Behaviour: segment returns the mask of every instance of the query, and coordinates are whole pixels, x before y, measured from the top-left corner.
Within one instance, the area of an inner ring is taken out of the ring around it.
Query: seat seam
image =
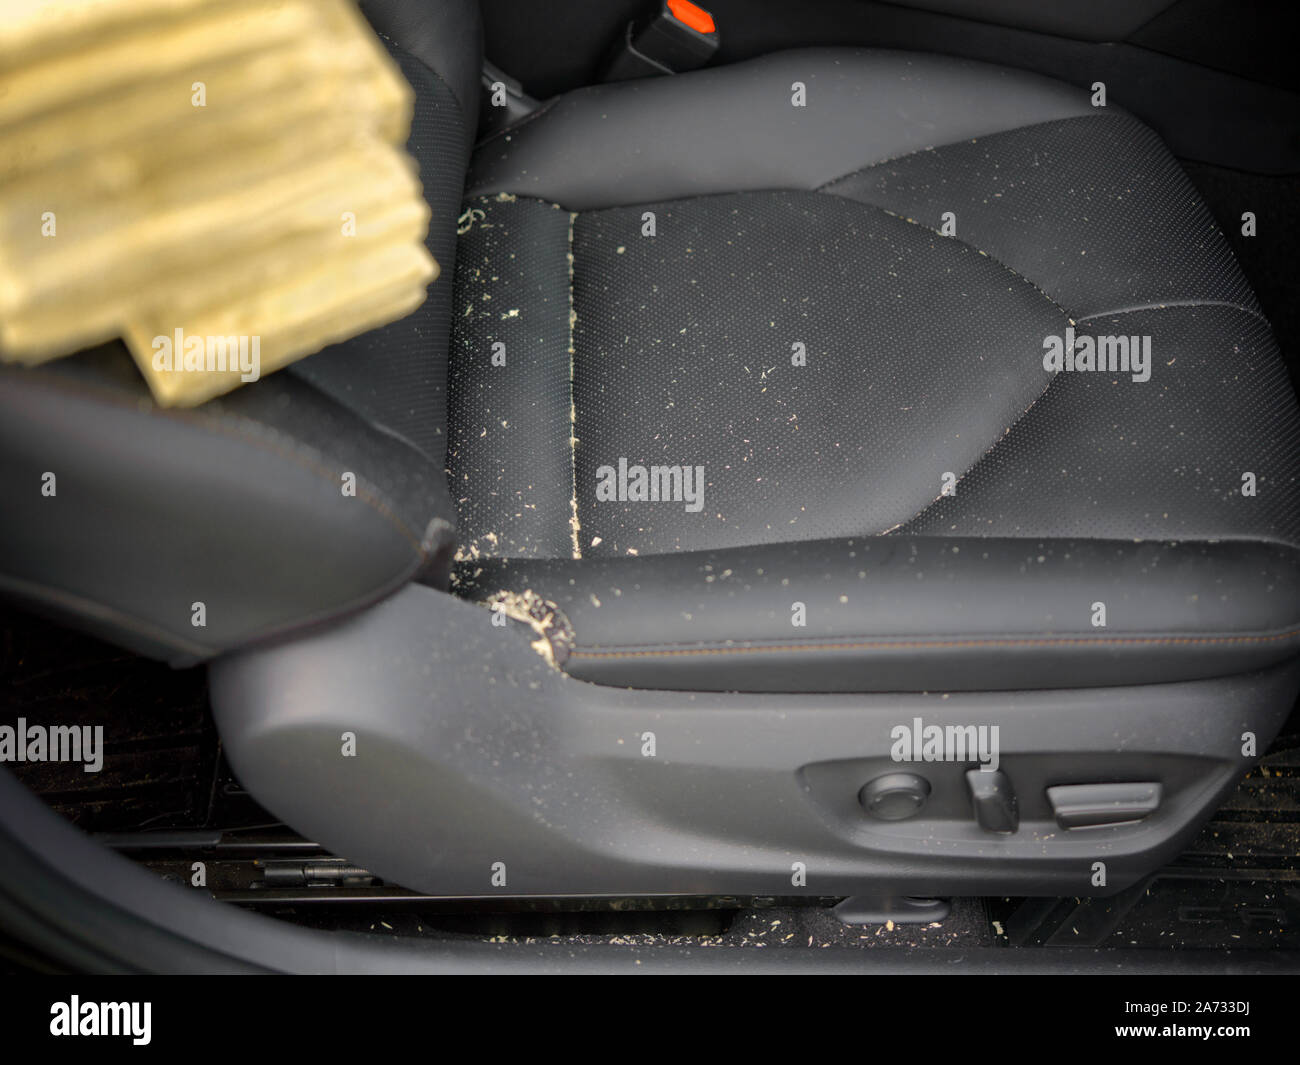
[[[578,441],[576,435],[575,344],[576,315],[574,297],[574,229],[579,213],[570,211],[568,220],[566,256],[568,303],[568,373],[570,408],[569,446],[571,465],[570,528],[573,559],[581,559],[580,526],[578,511],[578,492],[576,462],[576,448]]]
[[[571,658],[629,658],[667,656],[689,656],[849,650],[960,648],[967,647],[1148,646],[1262,644],[1284,641],[1300,636],[1300,627],[1280,633],[1261,635],[1187,637],[1095,637],[953,639],[943,640],[883,640],[720,647],[633,649],[586,649],[576,646],[571,652]]]
[[[945,235],[933,228],[874,204],[819,189],[815,191],[835,196],[874,210],[929,232],[945,240],[950,240],[986,258],[1029,286],[1061,313],[1070,327],[1077,324],[1071,313],[1031,280],[1009,266],[999,258],[960,238]],[[956,489],[985,457],[999,446],[1043,398],[1061,374],[1054,373],[1042,390],[981,453],[955,480],[948,494],[941,494],[926,503],[910,516],[876,534],[881,536],[889,534],[918,519],[939,502],[954,493]]]
[[[946,236],[938,230],[891,211],[877,204],[835,191],[831,187],[875,168],[915,156],[991,137],[1028,130],[1053,124],[1098,118],[1127,120],[1141,126],[1145,124],[1122,111],[1099,111],[1093,114],[1076,115],[1012,128],[981,136],[913,150],[873,163],[868,164],[822,183],[813,190],[875,208],[907,222],[921,226],[940,236]],[[1191,306],[1223,306],[1239,310],[1268,324],[1268,319],[1258,310],[1230,301],[1182,299],[1170,299],[1129,307],[1091,313],[1072,320],[1071,324],[1078,324],[1093,318],[1145,310],[1160,310],[1168,307]],[[949,236],[945,239],[958,240],[999,264],[1034,287],[1050,300],[1049,296],[1032,281],[992,254],[958,237]]]
[[[1076,325],[1094,319],[1143,312],[1149,312],[1188,307],[1222,307],[1236,310],[1255,318],[1271,328],[1271,322],[1259,311],[1231,301],[1214,300],[1181,299],[1157,301],[1147,304],[1125,307],[1090,313],[1077,319]]]
[[[883,530],[875,535],[886,536],[919,519],[944,499],[954,496],[958,487],[965,482],[969,474],[1003,443],[1015,428],[1020,425],[1046,395],[1061,374],[1058,372],[1053,374],[1044,388],[1011,422],[971,464],[959,474],[948,491],[937,496],[925,504],[909,517]]]
[[[948,494],[939,494],[909,518],[877,534],[885,537],[903,527],[923,518],[935,507],[945,499],[952,498],[957,489],[984,460],[1001,446],[1011,434],[1011,430],[1018,427],[1043,398],[1062,375],[1060,371],[1054,373],[1046,388],[1037,395],[1032,403],[1022,411],[1002,434],[973,462],[957,478]],[[1194,300],[1183,300],[1183,302],[1168,302],[1149,307],[1129,307],[1112,311],[1103,311],[1071,321],[1074,326],[1101,317],[1120,315],[1142,311],[1157,311],[1172,307],[1227,307],[1253,317],[1270,328],[1268,319],[1247,307],[1221,300],[1205,300],[1201,302]]]
[[[943,239],[960,245],[987,259],[1030,287],[1066,317],[1068,325],[1078,324],[1071,313],[1031,279],[1020,273],[996,256],[960,237],[946,235],[933,227],[896,213],[884,207],[851,197],[817,188],[816,192],[833,196],[872,210],[878,211],[890,217],[931,233]]]

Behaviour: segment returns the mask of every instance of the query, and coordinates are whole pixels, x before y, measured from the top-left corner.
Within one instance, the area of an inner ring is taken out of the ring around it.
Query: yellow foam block
[[[0,32],[0,325],[0,358],[32,365],[117,336],[124,338],[158,402],[192,406],[313,352],[412,312],[439,271],[423,244],[429,221],[414,162],[402,148],[409,131],[414,94],[349,0],[21,0]]]

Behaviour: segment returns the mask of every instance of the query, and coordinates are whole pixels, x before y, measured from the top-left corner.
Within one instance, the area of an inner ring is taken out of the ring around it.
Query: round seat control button
[[[864,809],[874,817],[887,821],[898,821],[914,816],[924,805],[930,793],[930,785],[926,779],[913,773],[891,773],[873,779],[860,790],[859,799]]]

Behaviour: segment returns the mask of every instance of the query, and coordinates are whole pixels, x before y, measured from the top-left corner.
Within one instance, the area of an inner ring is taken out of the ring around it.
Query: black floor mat
[[[103,726],[103,764],[99,772],[87,772],[79,762],[32,762],[9,765],[22,782],[60,813],[86,831],[124,830],[178,824],[203,823],[209,804],[217,737],[207,709],[206,673],[202,668],[179,672],[0,604],[0,724],[13,725],[21,717],[31,726]]]
[[[1300,734],[1285,732],[1183,855],[1149,880],[1108,899],[1000,900],[991,907],[1006,942],[1018,946],[1087,946],[1185,949],[1300,948]],[[1294,713],[1289,727],[1298,724]]]

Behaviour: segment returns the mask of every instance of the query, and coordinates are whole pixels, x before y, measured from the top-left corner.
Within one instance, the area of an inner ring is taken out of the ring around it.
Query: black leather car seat
[[[152,408],[111,347],[37,370],[0,373],[0,464],[7,484],[38,485],[42,469],[61,469],[58,503],[18,490],[3,532],[6,588],[137,648],[186,662],[215,656],[213,702],[232,761],[253,794],[296,827],[367,867],[423,890],[482,891],[492,855],[507,854],[520,891],[778,891],[796,862],[822,871],[807,890],[847,890],[864,877],[896,890],[1112,891],[1171,855],[1248,763],[1242,732],[1265,744],[1295,697],[1300,636],[1300,413],[1266,321],[1209,214],[1157,136],[1117,108],[1093,108],[1086,91],[1018,72],[934,56],[833,48],[786,52],[723,68],[568,92],[472,149],[480,52],[472,4],[365,4],[419,95],[411,143],[434,215],[429,246],[445,270],[418,314],[184,415]],[[1002,724],[1003,763],[1021,797],[1019,834],[992,843],[956,763],[929,770],[925,814],[896,826],[864,822],[857,789],[889,768],[889,724],[920,713]],[[1081,844],[1055,823],[1048,786],[1154,779],[1166,798],[1146,822]],[[1123,337],[1134,360],[1127,370],[1045,369],[1044,354],[1068,336]],[[339,768],[339,731],[360,729],[368,759]],[[651,466],[661,499],[638,499],[622,470]],[[1114,866],[1099,887],[1086,873],[1099,846]],[[361,500],[339,496],[342,472],[358,473]],[[191,627],[190,603],[207,601],[207,627]]]
[[[1225,646],[1238,666],[1294,653],[1295,585],[1222,588],[1217,566],[1287,572],[1300,529],[1296,401],[1261,312],[1208,212],[1155,134],[1121,111],[1091,107],[1087,93],[1025,74],[931,56],[823,49],[784,53],[689,75],[571,92],[476,149],[467,195],[477,214],[460,246],[452,350],[449,470],[459,507],[465,589],[530,588],[558,603],[577,631],[569,669],[590,679],[652,687],[880,690],[1172,679],[1223,670]],[[703,469],[702,504],[598,500],[598,471],[620,463]],[[1045,370],[1045,342],[1070,332],[1150,344],[1143,371]],[[1145,572],[1156,556],[1133,541],[1178,541],[1179,573]],[[820,596],[804,628],[791,628],[791,578]],[[1091,604],[1108,599],[1107,628],[1094,627]],[[505,371],[489,359],[494,342],[513,355]],[[1146,665],[1124,665],[1137,638]]]

